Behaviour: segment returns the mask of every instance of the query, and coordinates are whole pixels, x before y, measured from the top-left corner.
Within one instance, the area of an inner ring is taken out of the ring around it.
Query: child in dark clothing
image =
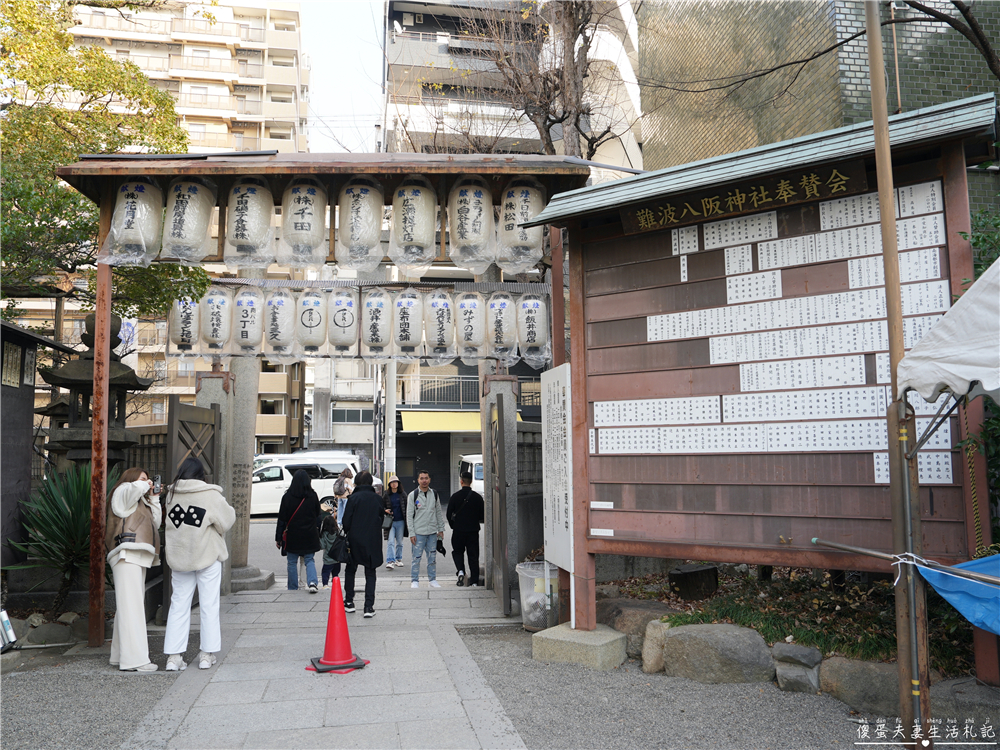
[[[322,584],[325,589],[329,585],[330,575],[339,576],[342,565],[331,557],[331,549],[339,532],[335,513],[331,513],[324,516],[321,527],[320,542],[323,551]]]

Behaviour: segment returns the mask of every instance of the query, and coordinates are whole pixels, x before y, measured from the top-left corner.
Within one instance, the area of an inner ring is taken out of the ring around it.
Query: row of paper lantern
[[[534,293],[515,295],[500,290],[486,298],[477,292],[451,293],[442,289],[423,293],[411,287],[394,294],[379,286],[360,291],[345,287],[331,291],[307,290],[297,293],[281,288],[266,293],[258,287],[245,287],[234,292],[217,284],[199,301],[175,300],[169,317],[171,356],[255,356],[261,353],[277,361],[293,361],[314,357],[363,357],[371,361],[425,359],[430,365],[443,365],[457,358],[470,363],[483,358],[496,358],[509,366],[521,358],[538,370],[550,359],[547,295]]]
[[[210,227],[217,196],[213,183],[198,177],[177,178],[168,186],[165,212],[163,193],[152,179],[142,178],[120,185],[108,237],[103,244],[97,260],[113,266],[148,266],[159,252],[160,258],[194,265],[212,253]],[[227,197],[225,262],[230,268],[265,267],[273,263],[299,268],[322,266],[328,257],[327,192],[316,178],[301,176],[293,178],[282,196],[282,237],[275,248],[274,199],[264,177],[244,177],[236,181]],[[455,265],[481,275],[493,262],[508,273],[522,273],[536,264],[543,255],[543,227],[520,228],[539,213],[546,203],[544,188],[532,177],[517,177],[504,188],[499,216],[495,216],[490,187],[480,175],[461,175],[450,192],[447,208],[451,260]],[[388,256],[406,276],[418,277],[427,271],[437,254],[438,205],[436,192],[427,177],[410,173],[394,191]],[[385,195],[381,184],[370,177],[358,174],[341,188],[336,206],[339,222],[335,256],[338,267],[365,272],[373,271],[383,259],[381,240]]]

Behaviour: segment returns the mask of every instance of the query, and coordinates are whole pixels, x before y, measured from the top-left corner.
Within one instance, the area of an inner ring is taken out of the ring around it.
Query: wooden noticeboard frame
[[[635,209],[665,205],[674,197],[596,213],[569,222],[570,300],[573,376],[577,628],[592,626],[594,553],[824,568],[886,571],[886,561],[812,546],[813,537],[892,553],[892,519],[887,478],[876,454],[887,453],[885,419],[888,379],[880,376],[883,346],[867,340],[887,317],[864,307],[877,298],[881,255],[856,244],[880,240],[878,210],[869,212],[877,184],[873,155],[860,160],[866,191],[851,193],[835,211],[829,202],[845,193],[771,209],[767,227],[754,209],[733,214],[733,225],[690,224],[685,236],[673,225],[639,228]],[[904,318],[916,337],[932,317],[943,313],[973,273],[971,247],[961,234],[970,230],[966,163],[961,140],[893,154],[896,188],[939,183],[933,211],[908,207],[899,221],[912,235],[900,239],[901,262],[915,269],[904,277]],[[970,480],[963,453],[952,445],[967,437],[964,420],[952,417],[949,444],[932,448],[937,473],[921,486],[924,554],[947,563],[968,559],[972,542]],[[778,381],[774,365],[819,358],[825,374],[833,360],[849,360],[852,372],[830,382],[803,382],[805,364]],[[805,341],[819,338],[818,329],[838,327],[839,341],[807,354]],[[982,404],[975,401],[968,409],[968,427],[975,433],[982,420]],[[841,414],[846,392],[869,401]],[[718,184],[697,194],[725,195],[739,186]],[[720,245],[729,230],[751,238]],[[756,306],[754,315],[736,315],[731,308]],[[867,444],[855,434],[854,427],[873,435]],[[867,202],[868,214],[844,218]],[[984,466],[980,455],[975,466],[983,487]],[[980,516],[988,517],[985,500],[980,498]],[[747,184],[766,182],[765,174]],[[881,438],[870,427],[880,424]]]

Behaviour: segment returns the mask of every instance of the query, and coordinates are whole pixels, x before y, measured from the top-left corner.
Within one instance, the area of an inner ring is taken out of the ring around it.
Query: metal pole
[[[104,539],[106,526],[105,503],[107,492],[108,403],[109,381],[111,297],[112,293],[112,267],[105,264],[97,264],[97,295],[95,313],[95,334],[93,370],[91,518],[89,587],[88,646],[101,647],[105,639],[104,607],[105,603],[105,550]],[[101,199],[98,244],[103,244],[110,229],[113,206],[113,187],[110,180]]]
[[[881,228],[890,359],[892,396],[897,418],[888,420],[890,428],[898,424],[898,430],[890,430],[889,437],[893,452],[903,449],[898,462],[892,462],[901,469],[890,473],[890,493],[895,498],[901,497],[901,502],[894,502],[894,510],[902,506],[903,541],[906,552],[914,553],[913,518],[911,511],[910,467],[905,458],[907,434],[905,419],[905,401],[899,401],[897,394],[897,367],[904,354],[904,347],[900,280],[895,215],[895,203],[886,97],[885,73],[879,10],[877,0],[865,0],[865,11],[877,178],[879,190]],[[897,645],[909,642],[909,664],[900,658],[900,710],[905,719],[908,712],[903,690],[904,674],[910,681],[910,709],[912,713],[912,725],[922,725],[920,660],[918,652],[916,583],[915,572],[908,565],[903,574],[906,589],[897,586],[896,597],[905,594],[908,613],[897,607]],[[894,526],[901,520],[894,518]]]

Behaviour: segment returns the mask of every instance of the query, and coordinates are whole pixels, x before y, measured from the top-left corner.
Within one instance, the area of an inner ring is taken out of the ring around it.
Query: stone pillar
[[[215,437],[219,448],[218,461],[213,478],[213,483],[223,488],[223,496],[235,508],[232,490],[232,473],[229,454],[232,432],[232,374],[227,372],[198,373],[196,392],[196,407],[209,408],[216,404],[220,407],[221,433]],[[227,596],[231,591],[232,539],[234,530],[230,529],[226,536],[226,543],[231,555],[223,564],[222,593]],[[242,512],[237,507],[237,516]]]
[[[484,562],[487,587],[496,591],[507,615],[512,611],[508,599],[518,600],[510,594],[517,589],[516,565],[519,561],[517,447],[517,402],[516,397],[517,377],[505,375],[494,375],[486,377],[481,405],[481,416],[483,428],[484,498],[486,507],[484,529]],[[505,457],[502,476],[498,476],[501,468],[493,465],[493,409],[497,404],[499,395],[503,395],[503,448]],[[494,522],[495,512],[494,508],[499,499],[497,489],[498,485],[504,492],[506,533],[500,541],[506,553],[505,559],[499,560],[494,558],[494,547],[502,529]],[[498,574],[506,570],[508,590],[502,592]]]
[[[333,448],[332,425],[332,415],[331,410],[334,373],[334,360],[318,360],[314,366],[314,380],[312,418],[312,427],[309,448],[317,450]]]

